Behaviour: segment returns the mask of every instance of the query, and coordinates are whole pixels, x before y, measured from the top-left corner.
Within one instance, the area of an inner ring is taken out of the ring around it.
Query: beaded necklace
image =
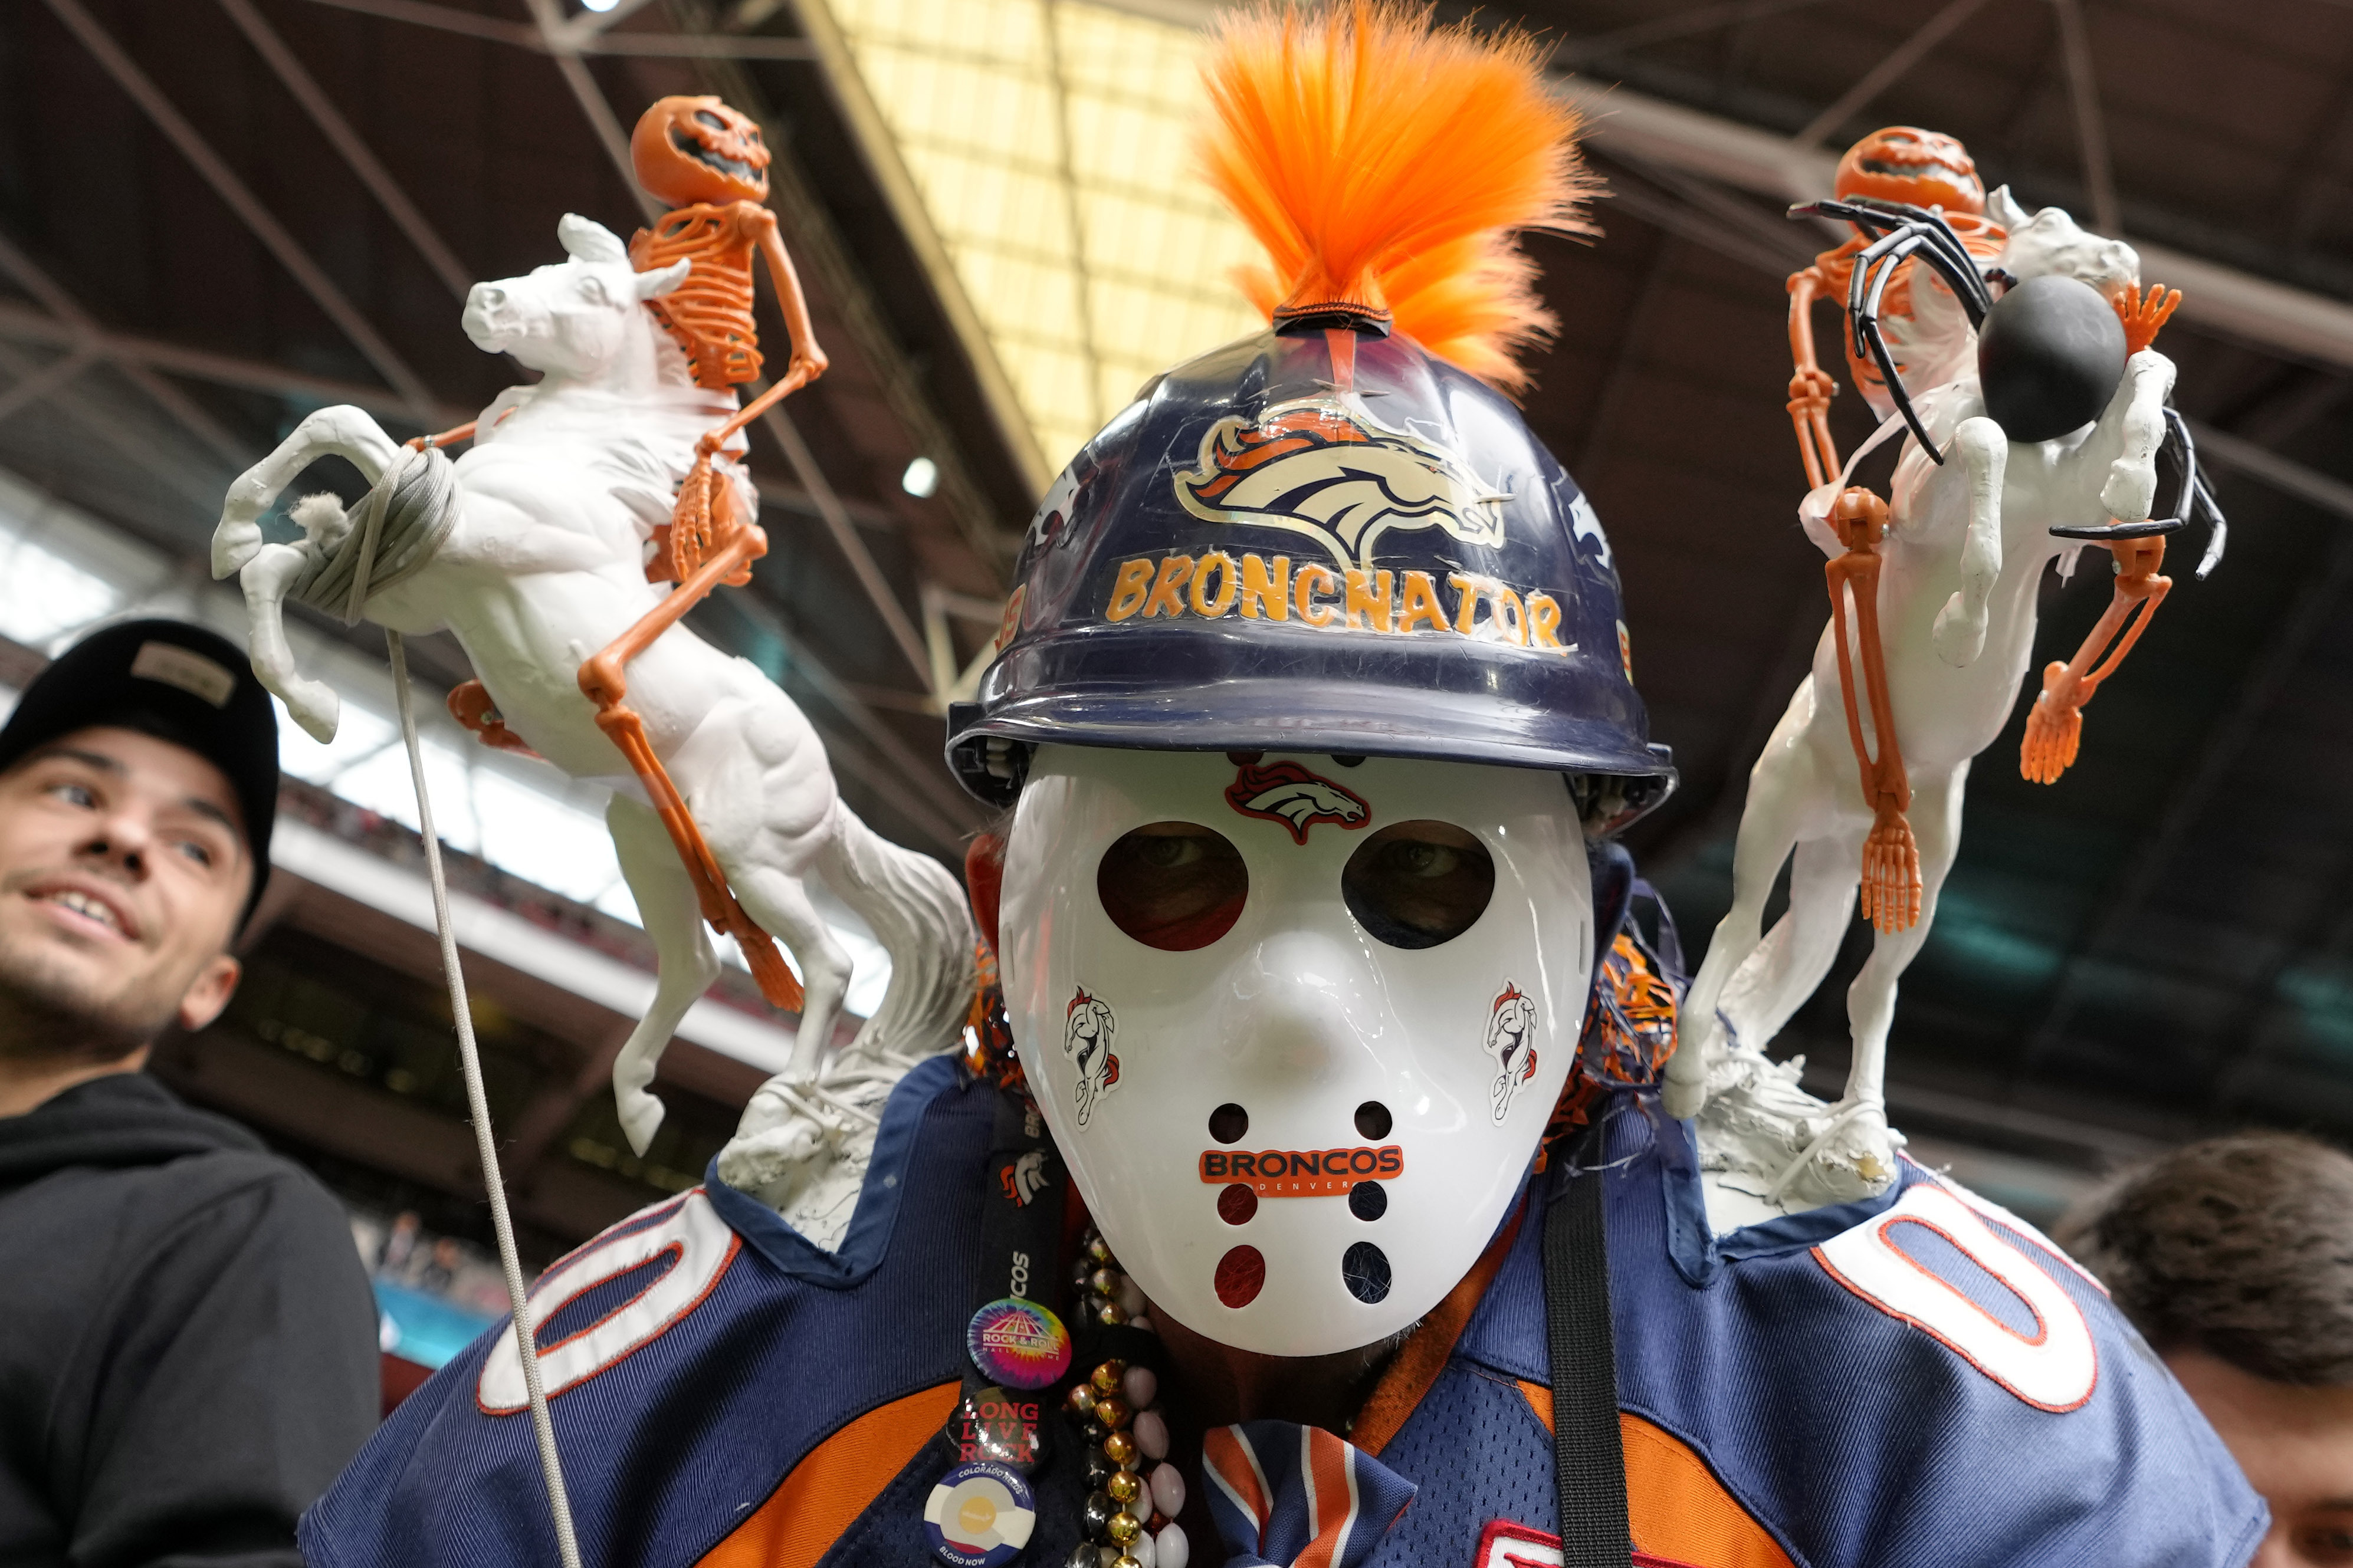
[[[1151,1368],[1113,1358],[1101,1362],[1070,1389],[1064,1406],[1078,1421],[1087,1447],[1085,1479],[1090,1490],[1082,1518],[1088,1539],[1071,1552],[1065,1568],[1187,1568],[1190,1543],[1176,1518],[1183,1510],[1187,1489],[1182,1473],[1167,1459],[1170,1435],[1157,1399],[1158,1377]],[[1103,1327],[1123,1326],[1155,1334],[1138,1289],[1122,1270],[1098,1229],[1088,1225],[1072,1282],[1080,1315]]]

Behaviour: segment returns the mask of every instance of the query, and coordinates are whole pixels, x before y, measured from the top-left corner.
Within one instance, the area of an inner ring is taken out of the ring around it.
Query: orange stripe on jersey
[[[1794,1568],[1788,1554],[1724,1487],[1699,1453],[1661,1427],[1635,1415],[1620,1411],[1620,1421],[1626,1462],[1630,1521],[1635,1546],[1642,1553],[1690,1564],[1692,1568]],[[1518,1388],[1548,1431],[1553,1427],[1553,1400],[1549,1386],[1520,1379]]]
[[[948,1383],[908,1395],[862,1415],[824,1440],[794,1468],[764,1504],[699,1562],[695,1568],[811,1568],[912,1460],[928,1439],[944,1427],[959,1393],[959,1384]]]

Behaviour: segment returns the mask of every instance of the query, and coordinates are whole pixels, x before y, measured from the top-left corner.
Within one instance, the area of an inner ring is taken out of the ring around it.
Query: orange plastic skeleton
[[[647,579],[678,584],[655,609],[581,667],[578,685],[597,708],[596,723],[628,760],[678,850],[709,923],[736,939],[767,1000],[788,1012],[802,1006],[803,990],[767,934],[743,909],[681,795],[650,745],[640,716],[627,705],[626,667],[717,586],[748,584],[751,563],[766,552],[765,532],[742,513],[734,483],[712,472],[712,460],[751,419],[823,373],[828,361],[815,341],[803,292],[773,216],[764,205],[771,154],[755,122],[714,97],[662,98],[641,116],[631,141],[632,163],[645,190],[674,208],[629,244],[630,263],[640,273],[691,259],[691,270],[678,289],[646,304],[686,354],[697,386],[724,392],[757,378],[762,365],[754,311],[754,256],[765,259],[792,341],[787,375],[701,438],[669,524],[656,528]],[[468,681],[450,693],[452,716],[494,748],[530,751],[504,726],[480,681]],[[470,425],[425,441],[433,445],[472,435]]]
[[[1905,930],[1917,921],[1923,893],[1916,843],[1907,817],[1910,792],[1893,724],[1883,650],[1877,635],[1875,605],[1880,563],[1876,549],[1886,524],[1886,506],[1873,491],[1855,486],[1840,495],[1830,518],[1847,552],[1828,566],[1849,732],[1875,821],[1865,846],[1860,907],[1875,930]],[[1940,210],[1972,254],[1990,258],[2000,252],[2005,232],[1983,216],[1987,195],[1973,162],[1959,141],[1940,133],[1899,125],[1876,131],[1847,150],[1838,166],[1833,191],[1841,201],[1862,196]],[[1837,478],[1842,468],[1826,417],[1837,384],[1820,366],[1812,331],[1811,308],[1820,299],[1844,303],[1857,258],[1873,237],[1859,228],[1851,238],[1788,277],[1788,331],[1794,366],[1788,404],[1810,485],[1818,489]],[[1851,587],[1862,635],[1858,647],[1879,756],[1870,755],[1861,722],[1845,621],[1846,590]],[[1849,330],[1841,332],[1850,374],[1874,405],[1886,402],[1883,377]],[[1913,262],[1900,260],[1882,309],[1896,316],[1909,315]]]
[[[658,530],[650,580],[685,583],[710,553],[728,549],[749,521],[735,518],[729,486],[713,483],[710,463],[728,441],[765,410],[824,373],[828,362],[815,340],[797,272],[778,237],[776,220],[765,205],[771,156],[756,123],[713,97],[674,96],[659,100],[640,117],[631,138],[632,163],[644,189],[674,209],[630,240],[630,261],[641,273],[691,258],[693,269],[678,289],[648,304],[688,357],[696,385],[725,391],[756,379],[763,364],[753,311],[754,256],[765,261],[792,342],[786,375],[702,438],[667,533]],[[725,580],[733,585],[747,582],[754,550]]]
[[[1877,931],[1905,931],[1920,918],[1923,891],[1916,841],[1907,817],[1912,793],[1898,743],[1886,678],[1877,612],[1882,558],[1876,551],[1887,527],[1888,507],[1870,489],[1855,486],[1840,494],[1829,519],[1846,552],[1826,563],[1826,574],[1832,606],[1836,653],[1852,746],[1861,768],[1863,797],[1874,815],[1864,846],[1860,910]],[[1866,688],[1878,756],[1872,756],[1855,703],[1852,648],[1859,648],[1866,671]],[[1850,629],[1847,610],[1851,592],[1855,625]]]
[[[803,992],[771,939],[743,909],[683,800],[649,743],[640,716],[626,705],[626,667],[717,586],[748,584],[751,563],[767,551],[765,531],[740,512],[735,486],[712,475],[712,458],[757,415],[824,373],[828,362],[814,337],[797,275],[765,205],[770,154],[756,123],[715,98],[676,96],[659,100],[641,116],[631,140],[632,163],[644,188],[674,209],[630,241],[630,262],[641,273],[691,259],[691,274],[672,293],[647,303],[687,355],[697,385],[721,392],[757,378],[762,363],[753,311],[754,253],[765,260],[793,344],[787,375],[700,439],[669,526],[657,529],[647,578],[678,584],[657,608],[581,667],[579,687],[598,708],[596,722],[631,763],[681,855],[711,925],[735,937],[766,999],[786,1011],[800,1008]]]

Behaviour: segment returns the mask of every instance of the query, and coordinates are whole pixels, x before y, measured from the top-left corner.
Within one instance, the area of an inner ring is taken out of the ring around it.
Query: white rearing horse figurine
[[[1847,994],[1853,1056],[1843,1098],[1830,1107],[1796,1089],[1797,1064],[1774,1065],[1763,1051],[1831,968],[1855,906],[1866,838],[1874,824],[1850,742],[1833,622],[1826,626],[1811,665],[1753,769],[1735,853],[1735,895],[1682,1007],[1683,1044],[1667,1067],[1664,1107],[1676,1117],[1700,1114],[1704,1162],[1746,1176],[1773,1205],[1801,1208],[1882,1191],[1896,1171],[1883,1106],[1884,1056],[1900,975],[1924,944],[1958,841],[1969,762],[1997,738],[2012,710],[2033,649],[2038,589],[2046,564],[2082,545],[2050,530],[2149,518],[2174,364],[2150,348],[2130,355],[2121,382],[2097,421],[2051,441],[2014,444],[1987,414],[1976,371],[1976,337],[1956,300],[1921,268],[1915,280],[1915,383],[1936,387],[1918,403],[1932,436],[1951,459],[1939,467],[1907,437],[1894,477],[1876,605],[1897,742],[1909,775],[1921,880],[1920,916],[1905,930],[1878,931],[1872,954]],[[2085,233],[2060,208],[2023,215],[2000,190],[1990,205],[2011,233],[2000,265],[2015,279],[2070,275],[2105,291],[2137,282],[2138,258],[2128,246]],[[1800,518],[1827,555],[1841,549],[1824,521],[1845,480],[1840,476],[1810,495]],[[1788,913],[1759,941],[1764,904],[1794,848]],[[1860,721],[1876,749],[1868,704]]]
[[[567,260],[470,290],[462,325],[480,349],[512,353],[543,380],[503,393],[481,415],[474,445],[454,464],[455,526],[423,566],[365,596],[365,617],[409,636],[448,628],[466,650],[506,729],[565,773],[613,785],[607,820],[622,869],[659,959],[657,994],[613,1069],[620,1121],[641,1153],[663,1116],[649,1087],[674,1027],[719,973],[694,887],[665,828],[578,682],[580,668],[663,602],[645,571],[652,529],[670,520],[671,490],[692,464],[696,439],[735,408],[734,395],[696,387],[683,354],[642,303],[679,286],[691,264],[637,273],[620,239],[592,221],[567,215],[557,228]],[[806,1125],[826,1095],[816,1086],[852,968],[804,886],[815,874],[871,924],[893,962],[887,993],[844,1057],[923,1055],[948,1045],[971,1000],[975,964],[972,921],[958,884],[940,864],[877,837],[839,799],[821,742],[792,700],[747,660],[724,655],[676,624],[628,666],[628,699],[745,910],[799,960],[806,994],[792,1065],[755,1095],[721,1164],[727,1179],[773,1200],[824,1140]],[[404,454],[364,411],[340,405],[317,411],[230,489],[213,542],[215,574],[242,574],[256,672],[305,730],[323,742],[336,731],[338,695],[296,671],[282,627],[282,599],[353,527],[333,502],[311,498],[295,510],[310,538],[301,544],[266,543],[258,522],[282,489],[321,456],[343,456],[375,485]]]

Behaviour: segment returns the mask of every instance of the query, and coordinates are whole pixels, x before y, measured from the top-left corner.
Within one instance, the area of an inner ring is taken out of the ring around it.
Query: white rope
[[[402,636],[388,627],[385,633],[400,721],[417,799],[442,958],[459,1040],[467,1096],[512,1313],[512,1321],[562,1568],[581,1568],[581,1560],[539,1365],[535,1336],[492,1132],[479,1057],[451,919],[445,877],[432,816]]]

